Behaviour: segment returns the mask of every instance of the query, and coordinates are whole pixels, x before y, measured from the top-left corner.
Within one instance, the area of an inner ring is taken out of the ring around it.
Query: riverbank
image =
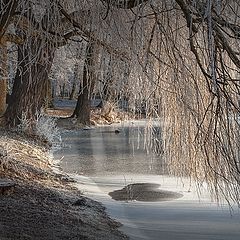
[[[42,239],[46,240],[61,239],[111,239],[118,240],[127,238],[122,233],[118,231],[120,224],[109,218],[105,211],[105,208],[99,203],[83,196],[80,191],[73,187],[71,184],[72,179],[64,175],[54,173],[51,168],[51,160],[45,146],[41,145],[33,139],[29,139],[11,132],[7,132],[0,130],[0,179],[11,179],[16,185],[11,193],[0,195],[0,211],[1,215],[0,222],[0,240],[15,239]]]

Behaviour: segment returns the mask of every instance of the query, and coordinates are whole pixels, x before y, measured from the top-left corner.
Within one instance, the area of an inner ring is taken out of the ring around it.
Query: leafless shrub
[[[56,122],[56,118],[54,118],[47,116],[42,112],[40,112],[37,116],[36,124],[35,126],[36,130],[36,134],[42,138],[46,140],[51,144],[53,148],[56,148],[60,146],[61,142],[61,135]]]

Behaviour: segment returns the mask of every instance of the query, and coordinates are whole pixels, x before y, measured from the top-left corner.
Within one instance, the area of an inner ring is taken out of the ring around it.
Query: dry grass
[[[33,143],[32,141],[27,141],[22,137],[16,135],[12,133],[12,137],[8,137],[6,133],[0,137],[0,148],[4,150],[5,156],[0,157],[0,177],[8,177],[21,180],[40,181],[46,178],[50,172],[51,160],[49,153],[44,147]]]

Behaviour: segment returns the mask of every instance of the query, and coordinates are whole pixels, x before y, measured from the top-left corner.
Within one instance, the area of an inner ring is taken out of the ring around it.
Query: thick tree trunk
[[[7,78],[8,80],[7,61],[7,42],[9,37],[10,36],[6,37],[6,32],[11,22],[19,3],[19,0],[1,0],[0,19],[0,116],[5,112],[6,108],[6,103],[7,87],[8,83]]]
[[[10,102],[4,115],[5,116],[6,124],[10,126],[15,126],[20,123],[20,119],[24,116],[29,122],[34,123],[36,119],[36,115],[40,110],[44,103],[44,99],[46,95],[46,91],[45,91],[48,80],[48,75],[52,64],[54,52],[55,48],[46,44],[46,41],[39,39],[32,39],[24,46],[20,45],[18,49],[18,58],[19,66],[16,74],[13,88]]]
[[[73,116],[77,118],[77,122],[82,124],[85,125],[90,125],[90,119],[91,105],[91,101],[89,98],[89,90],[88,92],[87,88],[84,88],[82,92],[83,93],[80,93],[78,97],[77,104],[74,111]],[[84,81],[85,83],[87,82],[85,81]]]
[[[6,104],[7,86],[7,51],[7,47],[6,42],[1,42],[0,49],[0,116],[3,115],[6,109]]]
[[[98,45],[94,43],[90,43],[87,47],[86,52],[86,57],[84,67],[83,76],[83,80],[81,84],[80,85],[80,89],[77,104],[73,113],[72,117],[76,117],[78,122],[84,125],[90,125],[91,102],[91,98],[96,81],[97,76],[96,71],[97,65],[98,67],[99,53],[99,47]]]

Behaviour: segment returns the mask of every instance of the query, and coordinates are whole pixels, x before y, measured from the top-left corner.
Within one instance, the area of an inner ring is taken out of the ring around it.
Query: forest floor
[[[0,193],[0,240],[21,239],[51,240],[58,239],[74,239],[78,240],[91,239],[101,240],[102,239],[116,240],[121,239],[128,239],[118,229],[121,225],[108,217],[105,211],[104,207],[99,203],[83,196],[80,191],[76,189],[71,185],[72,179],[64,175],[54,173],[52,169],[51,159],[49,157],[49,152],[44,145],[34,139],[8,131],[0,130],[0,184],[3,179],[7,179],[13,181],[16,185],[12,192]]]

